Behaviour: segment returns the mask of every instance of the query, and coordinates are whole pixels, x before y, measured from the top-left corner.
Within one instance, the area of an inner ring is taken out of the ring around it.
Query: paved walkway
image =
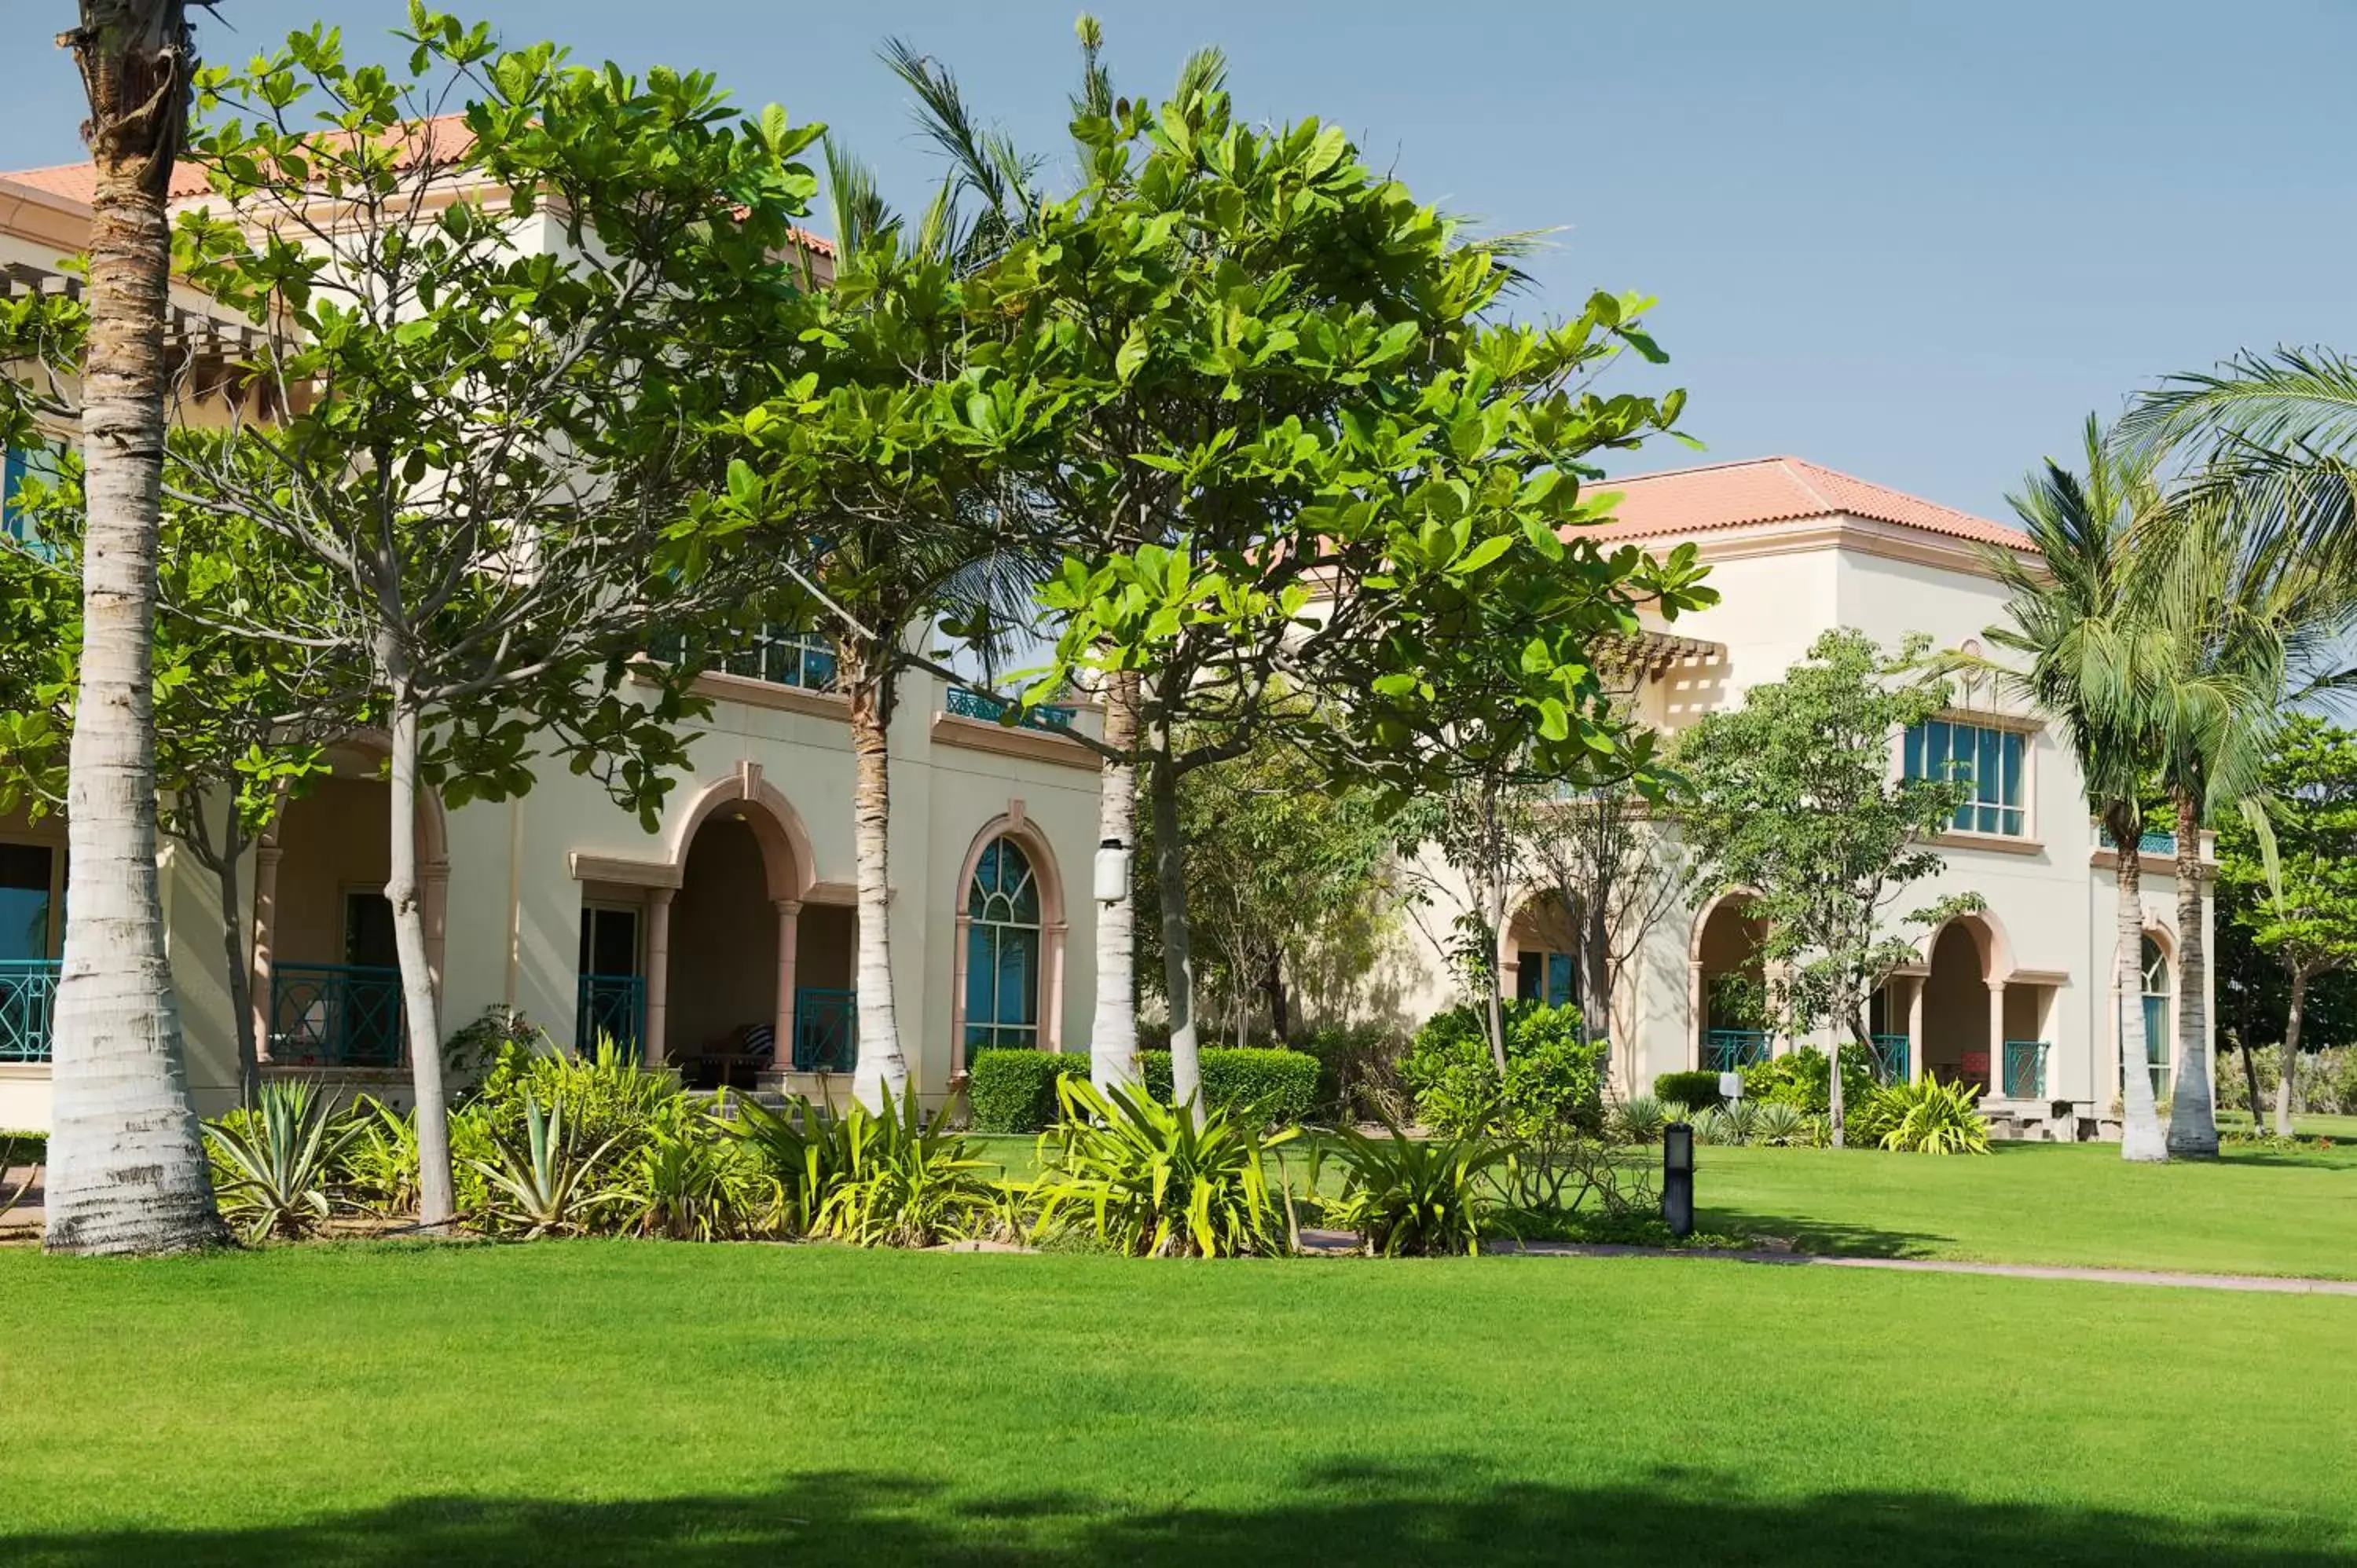
[[[2357,1297],[2357,1281],[2063,1266],[1989,1263],[1957,1261],[1835,1256],[1764,1251],[1701,1249],[1674,1251],[1635,1246],[1530,1241],[1500,1243],[1484,1250],[1531,1255],[1577,1257],[1648,1257],[1712,1259],[1770,1265],[1883,1270],[1905,1272],[1975,1274],[2018,1278],[2194,1288],[2243,1292]]]

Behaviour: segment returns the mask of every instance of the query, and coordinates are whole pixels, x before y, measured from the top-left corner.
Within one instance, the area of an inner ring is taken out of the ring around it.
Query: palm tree
[[[2156,463],[2173,454],[2193,452],[2202,484],[2231,486],[2250,515],[2269,529],[2290,530],[2297,541],[2339,558],[2357,552],[2357,360],[2328,349],[2284,349],[2270,353],[2244,351],[2212,371],[2177,374],[2140,398],[2115,429],[2113,440],[2137,461]]]
[[[2138,527],[2158,505],[2150,470],[2109,450],[2102,428],[2091,417],[2084,431],[2084,476],[2050,460],[2009,500],[2039,553],[2034,558],[1992,550],[1989,564],[2008,593],[2006,621],[1986,630],[1986,640],[2014,660],[1983,656],[1954,659],[2024,698],[2059,730],[2079,764],[2086,800],[2116,848],[2115,1023],[2124,1111],[2123,1157],[2157,1163],[2168,1159],[2135,1000],[2141,991],[2142,917],[2139,845],[2147,823],[2143,802],[2161,754],[2158,691],[2164,652],[2161,637],[2136,598]]]
[[[2292,475],[2275,484],[2253,485],[2228,472],[2201,474],[2152,517],[2141,544],[2143,593],[2165,648],[2157,691],[2162,747],[2160,775],[2174,806],[2179,1003],[2169,1142],[2171,1154],[2214,1156],[2219,1151],[2209,1071],[2207,1006],[2210,990],[2201,890],[2201,825],[2230,811],[2248,816],[2266,847],[2265,769],[2291,703],[2341,681],[2336,652],[2357,608],[2357,587],[2343,554],[2319,551],[2305,542],[2308,518],[2282,518],[2269,503],[2296,505],[2318,488]]]
[[[185,0],[81,0],[78,27],[59,40],[75,51],[91,112],[85,131],[94,162],[82,417],[87,506],[82,654],[70,757],[68,850],[73,876],[55,1020],[52,1137],[45,1244],[53,1251],[87,1253],[167,1251],[225,1242],[188,1091],[164,939],[158,882],[155,740],[151,683],[168,372],[164,345],[170,270],[168,180],[183,139],[196,56]]]

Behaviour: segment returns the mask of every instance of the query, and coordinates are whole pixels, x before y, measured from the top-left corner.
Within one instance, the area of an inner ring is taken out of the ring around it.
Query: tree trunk
[[[1117,900],[1097,905],[1094,944],[1097,989],[1091,1036],[1091,1075],[1099,1090],[1140,1081],[1137,1045],[1135,949],[1135,876]],[[1134,671],[1114,672],[1106,682],[1103,739],[1119,756],[1102,762],[1100,788],[1100,843],[1117,843],[1135,854],[1136,779],[1134,756],[1139,678]]]
[[[1274,1042],[1280,1048],[1289,1047],[1292,1034],[1289,998],[1285,978],[1282,950],[1270,954],[1261,987],[1268,1001]]]
[[[889,811],[888,719],[881,686],[891,676],[877,677],[861,669],[846,682],[855,762],[854,815],[857,919],[856,993],[857,1041],[854,1097],[873,1112],[899,1103],[908,1089],[909,1074],[897,1025],[890,958],[888,847]]]
[[[168,382],[164,349],[170,252],[165,205],[171,168],[184,132],[192,54],[182,0],[82,0],[80,29],[59,39],[78,56],[92,113],[84,130],[96,166],[88,272],[89,339],[82,392],[86,500],[82,653],[70,756],[68,821],[70,878],[59,987],[53,1016],[52,1122],[46,1199],[48,1248],[75,1253],[164,1252],[225,1242],[187,1084],[160,910],[151,680],[160,495]]]
[[[2292,1137],[2295,1084],[2308,976],[2305,969],[2295,969],[2291,973],[2288,1004],[2276,1092],[2274,1122],[2275,1133],[2281,1137]],[[2254,1121],[2255,1127],[2257,1107],[2255,1100]]]
[[[1174,1102],[1182,1106],[1198,1101],[1200,1079],[1195,1001],[1195,967],[1191,948],[1175,769],[1168,725],[1157,723],[1147,768],[1156,852],[1167,994],[1169,1007]]]
[[[2123,1158],[2129,1161],[2159,1163],[2168,1160],[2168,1150],[2158,1119],[2146,1051],[2142,996],[2141,945],[2143,937],[2139,850],[2141,822],[2115,811],[2107,821],[2117,853],[2115,915],[2117,1027],[2123,1111]]]
[[[2241,1037],[2239,1043],[2246,1091],[2246,1101],[2255,1132],[2260,1127],[2263,1101],[2254,1050],[2246,1032]]]
[[[2178,931],[2176,1060],[2167,1144],[2171,1156],[2216,1157],[2219,1153],[2207,1038],[2209,983],[2201,877],[2199,801],[2181,789],[2176,799],[2176,894]]]
[[[384,893],[391,908],[415,1101],[419,1158],[419,1223],[425,1229],[447,1228],[456,1218],[446,1090],[435,983],[428,959],[417,862],[419,714],[405,675],[396,674],[392,683],[391,755],[389,759],[390,873]],[[395,671],[403,668],[397,654],[389,663]]]
[[[258,1045],[253,1020],[251,948],[246,920],[242,910],[238,863],[246,843],[234,798],[230,801],[222,850],[213,863],[223,927],[225,973],[235,1026],[241,1104],[254,1105],[259,1089]]]

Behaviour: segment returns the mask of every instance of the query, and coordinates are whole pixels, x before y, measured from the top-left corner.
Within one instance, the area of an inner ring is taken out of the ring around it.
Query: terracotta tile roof
[[[1774,456],[1600,481],[1590,488],[1622,493],[1613,521],[1592,532],[1600,537],[1676,537],[1750,525],[1841,515],[1930,532],[1964,540],[2019,549],[2030,549],[2029,538],[2020,531],[1792,456]]]
[[[473,141],[461,115],[450,114],[415,122],[401,161],[405,167],[424,155],[452,160],[463,154]],[[0,172],[0,179],[12,180],[86,205],[94,198],[95,166],[86,162],[11,172]],[[184,161],[173,166],[168,199],[176,201],[207,195],[211,188],[202,168]],[[816,255],[832,258],[836,251],[831,241],[799,229],[792,231],[797,241]]]

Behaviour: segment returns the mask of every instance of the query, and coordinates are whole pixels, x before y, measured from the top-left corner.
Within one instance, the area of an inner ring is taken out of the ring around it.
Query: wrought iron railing
[[[852,1071],[856,1062],[856,992],[850,988],[796,987],[791,1061],[794,1071]]]
[[[0,960],[0,1062],[16,1063],[48,1062],[51,1058],[54,1007],[60,967],[57,960]]]
[[[2048,1043],[2040,1041],[2006,1040],[2003,1046],[2002,1089],[2007,1099],[2038,1100],[2046,1097],[2046,1068]]]
[[[271,975],[269,1058],[274,1064],[315,1067],[397,1067],[402,1062],[404,1011],[398,969],[377,966],[280,963]]]
[[[1734,1071],[1746,1065],[1767,1062],[1770,1054],[1770,1036],[1765,1031],[1713,1029],[1706,1032],[1702,1065],[1705,1069],[1721,1072]]]
[[[1019,704],[1009,699],[970,688],[951,687],[946,697],[947,710],[951,714],[995,723],[1002,722],[1003,716]],[[1046,730],[1057,725],[1070,728],[1075,725],[1078,710],[1067,705],[1042,704],[1026,713],[1017,722],[1020,727]]]
[[[1869,1036],[1873,1072],[1878,1083],[1888,1085],[1907,1081],[1910,1067],[1909,1037],[1903,1034],[1878,1034]]]
[[[586,1053],[595,1050],[601,1035],[629,1055],[640,1055],[645,1036],[645,981],[641,975],[584,973],[577,979],[576,1050]]]
[[[2139,854],[2174,856],[2177,846],[2177,837],[2173,831],[2163,829],[2152,829],[2143,832],[2138,842]],[[2115,847],[2108,827],[2100,827],[2099,841],[2104,847],[2110,848]]]

